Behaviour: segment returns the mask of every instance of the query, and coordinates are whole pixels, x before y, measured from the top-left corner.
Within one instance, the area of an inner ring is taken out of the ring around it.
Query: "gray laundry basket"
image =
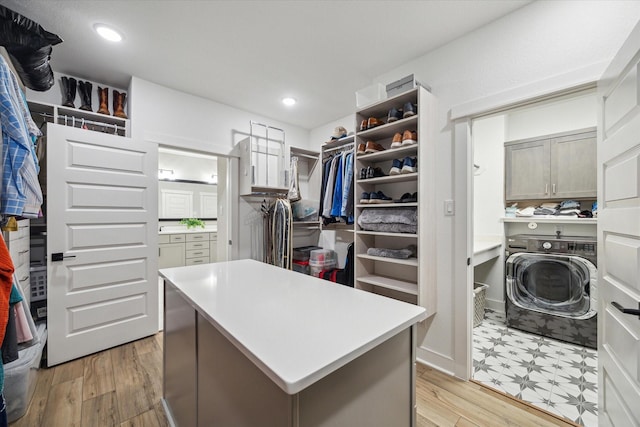
[[[475,282],[473,291],[474,295],[474,306],[473,327],[477,327],[481,324],[484,317],[485,312],[486,300],[486,291],[489,285],[477,282]]]

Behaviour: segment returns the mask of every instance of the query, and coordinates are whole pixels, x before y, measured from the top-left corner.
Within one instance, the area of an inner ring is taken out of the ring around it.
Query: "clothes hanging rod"
[[[314,156],[306,154],[293,154],[292,153],[291,158],[297,157],[301,157],[316,160],[318,159],[318,156]]]
[[[351,142],[337,147],[329,148],[324,150],[325,153],[330,152],[341,150],[342,151],[348,151],[346,150],[351,149],[355,146],[355,142]]]
[[[116,132],[119,130],[123,130],[124,128],[115,124],[106,123],[80,118],[74,117],[76,116],[62,115],[54,116],[53,114],[41,112],[37,114],[43,117],[53,119],[64,120],[66,126],[70,120],[74,126],[77,122],[81,127],[83,124],[113,128]]]

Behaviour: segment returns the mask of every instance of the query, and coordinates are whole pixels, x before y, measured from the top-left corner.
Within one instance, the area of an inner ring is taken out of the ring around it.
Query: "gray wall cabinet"
[[[505,201],[552,199],[575,199],[596,198],[596,128],[590,128],[522,140],[505,142]]]

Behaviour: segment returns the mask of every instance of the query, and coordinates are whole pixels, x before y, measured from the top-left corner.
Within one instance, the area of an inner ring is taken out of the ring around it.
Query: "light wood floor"
[[[48,369],[40,369],[34,395],[27,413],[10,427],[115,427],[165,427],[169,425],[160,402],[162,391],[162,333]],[[574,425],[476,383],[461,381],[419,364],[417,374],[417,423],[418,427],[441,426],[543,426],[570,426]]]

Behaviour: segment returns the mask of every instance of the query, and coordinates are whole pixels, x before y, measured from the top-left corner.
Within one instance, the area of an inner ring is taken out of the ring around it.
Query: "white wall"
[[[505,141],[509,141],[523,139],[567,131],[597,126],[597,102],[595,90],[591,90],[586,92],[557,99],[551,102],[519,109],[515,111],[510,111],[507,116]]]
[[[500,218],[504,216],[504,161],[505,115],[498,115],[473,121],[472,133],[473,143],[474,164],[479,166],[474,172],[473,184],[474,188],[474,204],[473,208],[474,234],[475,238],[492,237],[503,237],[503,226]]]
[[[527,85],[531,85],[573,71],[578,74],[586,68],[595,79],[600,75],[640,18],[640,2],[608,1],[547,1],[532,3],[439,49],[375,78],[373,82],[388,83],[414,72],[417,79],[430,85],[439,102],[438,131],[437,175],[441,178],[435,198],[440,206],[445,199],[453,198],[457,205],[465,205],[467,194],[454,194],[454,179],[463,179],[467,172],[455,170],[452,126],[448,117],[452,107]],[[456,343],[455,335],[468,330],[468,326],[455,316],[456,306],[461,303],[455,297],[466,293],[466,274],[456,274],[455,269],[466,270],[465,264],[453,264],[454,241],[467,243],[465,237],[454,235],[454,217],[444,217],[442,209],[438,209],[437,226],[438,257],[437,261],[438,311],[435,317],[419,334],[423,339],[417,354],[421,360],[462,377],[467,375],[467,344]],[[468,215],[465,211],[455,215]]]
[[[133,76],[129,87],[130,101],[129,110],[132,121],[132,137],[161,144],[221,155],[232,156],[233,149],[236,144],[247,137],[249,133],[249,122],[253,120],[286,130],[286,147],[293,145],[308,148],[309,134],[307,130],[209,100],[170,89]],[[260,215],[260,201],[241,198],[238,202],[237,211],[230,220],[239,225],[239,239],[234,239],[238,258],[242,259],[251,257],[251,226]]]

